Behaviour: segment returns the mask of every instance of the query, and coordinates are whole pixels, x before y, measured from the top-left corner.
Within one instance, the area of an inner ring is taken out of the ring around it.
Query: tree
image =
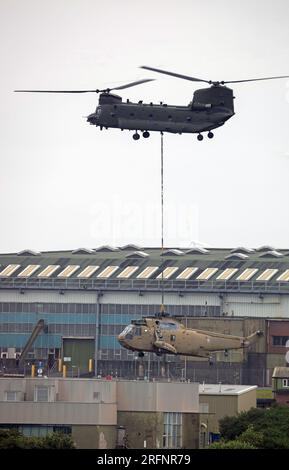
[[[267,410],[265,409],[252,409],[246,412],[243,412],[234,417],[226,417],[220,420],[220,428],[221,438],[227,442],[232,440],[236,440],[249,443],[258,448],[277,449],[289,449],[289,407],[283,406],[275,406]]]
[[[51,433],[44,437],[31,437],[23,436],[18,430],[14,429],[0,429],[0,449],[72,449],[76,447],[70,435],[63,434],[59,433]]]

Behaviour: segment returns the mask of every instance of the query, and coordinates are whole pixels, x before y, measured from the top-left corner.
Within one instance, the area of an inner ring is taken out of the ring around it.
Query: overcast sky
[[[0,157],[0,252],[18,251],[27,248],[42,250],[71,249],[109,244],[119,246],[130,242],[145,246],[160,246],[160,135],[154,132],[149,139],[132,140],[132,132],[112,129],[103,132],[87,123],[85,117],[96,109],[98,98],[95,94],[75,95],[15,94],[12,90],[21,88],[56,89],[91,89],[123,84],[127,81],[153,77],[157,81],[120,91],[125,100],[188,105],[195,89],[203,85],[138,69],[141,64],[207,79],[232,80],[289,74],[289,0],[105,0],[0,0],[1,100]],[[288,248],[289,219],[288,214],[289,186],[289,79],[262,82],[234,84],[236,115],[222,127],[214,131],[216,137],[198,142],[195,135],[164,135],[165,187],[165,246],[190,247],[199,242],[213,247],[258,246],[268,244],[278,248]]]

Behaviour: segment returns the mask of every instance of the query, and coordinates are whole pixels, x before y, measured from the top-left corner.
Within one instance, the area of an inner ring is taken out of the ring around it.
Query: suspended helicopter
[[[247,348],[263,336],[263,332],[259,330],[246,337],[233,336],[215,332],[189,328],[187,328],[180,322],[166,315],[157,315],[153,317],[146,317],[139,320],[133,320],[118,336],[118,340],[121,345],[127,349],[138,352],[139,357],[143,357],[145,352],[152,352],[158,355],[167,354],[191,356],[211,359],[213,353],[224,351],[226,356],[229,350]]]
[[[289,76],[283,76],[227,81],[214,81],[197,78],[142,65],[140,68],[159,73],[195,82],[203,82],[209,84],[209,88],[198,89],[194,93],[192,101],[186,106],[168,105],[162,102],[158,104],[138,102],[134,103],[127,100],[123,102],[121,96],[111,93],[111,91],[124,89],[155,80],[153,79],[143,79],[113,88],[90,90],[14,90],[18,92],[51,93],[100,93],[98,105],[95,112],[87,116],[87,122],[101,129],[116,128],[134,130],[133,139],[139,140],[141,131],[144,138],[148,138],[151,131],[175,133],[196,133],[199,141],[203,140],[202,132],[208,132],[207,136],[210,140],[214,135],[212,130],[224,125],[234,114],[233,90],[224,85],[231,83],[238,83],[285,78],[289,78]]]

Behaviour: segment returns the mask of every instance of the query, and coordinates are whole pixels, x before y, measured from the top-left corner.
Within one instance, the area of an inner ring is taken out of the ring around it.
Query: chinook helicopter
[[[190,103],[186,106],[161,104],[145,103],[139,101],[135,103],[129,101],[123,102],[121,96],[111,93],[111,91],[124,89],[148,82],[154,79],[144,79],[113,88],[90,90],[14,90],[18,92],[54,93],[100,93],[98,105],[95,112],[87,116],[87,122],[101,129],[116,128],[134,130],[133,139],[139,140],[141,131],[144,138],[148,138],[151,131],[166,132],[178,134],[187,133],[196,133],[199,141],[203,140],[202,132],[208,132],[207,136],[210,140],[214,135],[212,130],[221,126],[234,115],[233,90],[225,86],[226,84],[285,78],[289,78],[289,76],[284,76],[228,81],[214,81],[197,78],[146,66],[141,66],[140,68],[195,82],[205,82],[211,87],[196,90]]]
[[[246,337],[233,336],[215,332],[196,329],[187,328],[180,322],[172,318],[166,314],[153,317],[146,317],[139,320],[133,320],[118,336],[118,340],[121,345],[127,349],[138,352],[139,357],[143,357],[145,352],[153,352],[158,355],[167,354],[191,356],[206,358],[211,359],[213,353],[224,351],[226,356],[229,350],[236,349],[247,348],[258,340],[264,333],[259,330]]]

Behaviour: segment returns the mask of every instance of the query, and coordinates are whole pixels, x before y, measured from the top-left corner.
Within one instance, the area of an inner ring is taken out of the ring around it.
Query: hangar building
[[[24,365],[27,374],[32,363],[41,364],[49,375],[58,374],[58,359],[67,360],[68,376],[83,376],[88,372],[89,360],[93,359],[93,376],[104,376],[109,374],[115,377],[134,378],[140,374],[150,378],[164,374],[168,377],[200,382],[269,385],[274,367],[285,365],[286,342],[289,338],[289,249],[278,250],[268,246],[252,249],[240,247],[234,249],[174,248],[162,249],[128,245],[116,248],[108,246],[91,249],[82,248],[70,251],[40,252],[25,250],[18,253],[0,254],[0,348],[2,372],[7,371],[20,356],[26,346]],[[247,335],[258,329],[264,331],[264,337],[249,350],[229,352],[227,356],[219,352],[215,365],[210,366],[206,360],[167,355],[165,373],[162,360],[153,354],[146,354],[141,368],[135,353],[122,349],[117,340],[117,335],[132,320],[159,312],[163,277],[166,311],[180,320],[188,327],[219,331],[229,334]],[[44,321],[42,331],[36,331],[40,320]],[[33,340],[28,343],[33,332]]]

